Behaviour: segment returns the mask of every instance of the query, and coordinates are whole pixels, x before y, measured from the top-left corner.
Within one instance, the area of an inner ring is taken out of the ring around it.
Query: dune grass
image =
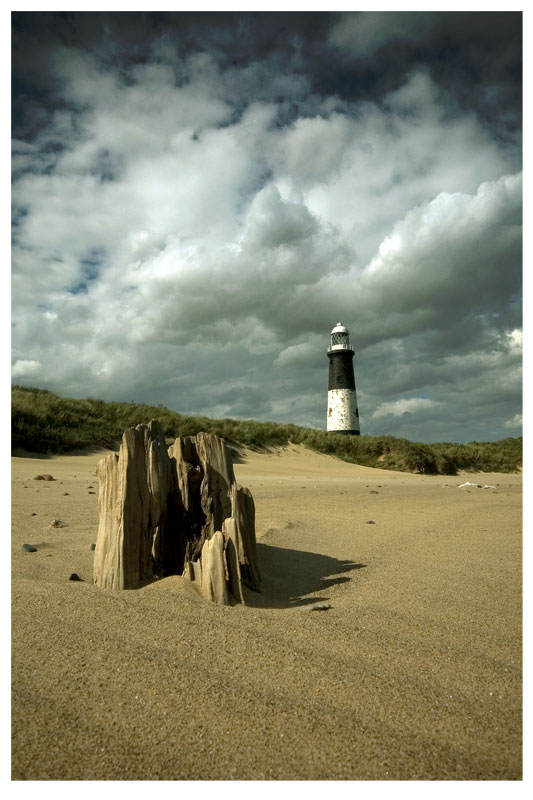
[[[459,444],[453,443],[422,444],[390,436],[346,436],[298,426],[248,420],[218,419],[183,415],[160,406],[122,402],[107,402],[91,397],[83,399],[63,398],[47,390],[30,387],[12,386],[12,451],[19,449],[42,454],[55,454],[94,447],[117,449],[124,429],[154,419],[160,420],[168,438],[195,434],[202,430],[222,436],[233,447],[245,446],[256,448],[283,446],[290,442],[303,444],[316,451],[329,454],[353,463],[386,469],[433,474],[456,474],[458,470],[496,472],[515,472],[522,465],[522,438],[509,438],[495,442]]]

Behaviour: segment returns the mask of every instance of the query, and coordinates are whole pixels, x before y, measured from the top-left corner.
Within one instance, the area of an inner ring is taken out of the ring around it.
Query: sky
[[[490,441],[522,434],[522,14],[518,12],[93,12],[14,12],[12,16],[12,383],[46,388],[65,396],[160,404],[185,414],[285,422],[326,429],[329,332],[339,320],[350,329],[362,434],[390,434],[418,441]]]

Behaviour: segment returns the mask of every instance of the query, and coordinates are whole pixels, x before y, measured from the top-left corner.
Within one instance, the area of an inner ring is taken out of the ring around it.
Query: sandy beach
[[[98,480],[94,471],[102,453],[43,458],[12,458],[12,779],[18,780],[521,780],[521,581],[522,475],[423,476],[359,467],[294,446],[263,454],[247,452],[235,467],[237,481],[251,490],[256,504],[256,530],[263,585],[261,594],[247,593],[247,606],[222,607],[206,602],[182,576],[167,577],[138,590],[112,594],[94,587],[92,577],[93,545],[98,525]],[[323,610],[308,610],[318,600],[331,606]],[[41,473],[51,473],[55,481],[33,480]],[[458,487],[466,481],[497,488]],[[35,545],[37,552],[23,552],[22,544]]]

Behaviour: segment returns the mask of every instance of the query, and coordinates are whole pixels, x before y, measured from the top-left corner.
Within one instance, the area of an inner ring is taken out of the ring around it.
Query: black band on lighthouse
[[[355,390],[355,382],[353,364],[353,359],[354,355],[353,351],[339,351],[328,352],[328,357],[330,361],[329,368],[329,379],[328,390],[339,389],[346,389]]]

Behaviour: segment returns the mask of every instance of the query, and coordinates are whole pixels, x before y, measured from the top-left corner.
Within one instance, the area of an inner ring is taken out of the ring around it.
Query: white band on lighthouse
[[[342,388],[337,389],[329,389],[328,396],[327,431],[353,431],[360,432],[360,427],[359,418],[357,412],[357,404],[356,391],[352,389]]]

